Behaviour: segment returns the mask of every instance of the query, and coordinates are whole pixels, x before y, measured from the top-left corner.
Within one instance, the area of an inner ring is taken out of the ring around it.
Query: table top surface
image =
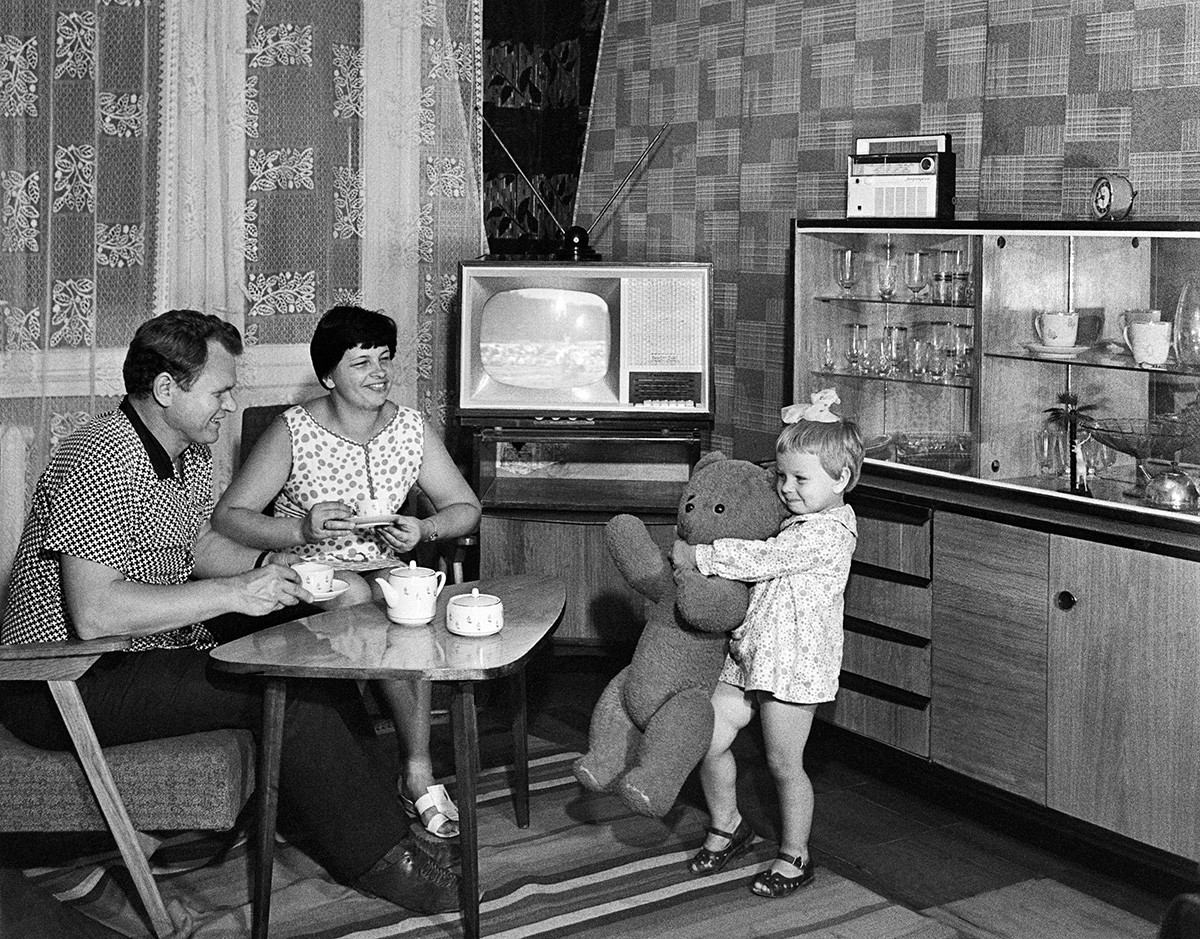
[[[216,667],[233,672],[275,676],[351,678],[420,677],[432,680],[479,680],[503,676],[518,670],[557,624],[565,603],[565,585],[559,578],[541,575],[515,575],[446,586],[439,596],[434,620],[420,627],[389,622],[383,601],[373,601],[327,611],[281,624],[219,646],[210,653]],[[474,589],[500,597],[504,608],[504,626],[498,633],[484,637],[464,637],[450,633],[446,627],[446,607],[448,598]]]

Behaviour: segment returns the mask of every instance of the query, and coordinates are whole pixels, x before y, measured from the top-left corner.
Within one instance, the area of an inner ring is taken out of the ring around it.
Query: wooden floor
[[[1062,936],[1074,939],[1153,939],[1167,902],[1177,893],[1197,889],[1193,868],[1062,820],[1061,816],[1012,800],[888,748],[865,745],[858,738],[818,723],[805,756],[817,796],[811,850],[820,864],[884,896],[954,927],[965,937],[1027,939]],[[584,748],[592,705],[618,663],[592,657],[558,656],[535,660],[529,672],[530,725],[539,736]],[[773,785],[762,761],[761,740],[754,732],[739,739],[739,803],[761,837],[777,838],[778,818]],[[681,797],[704,805],[694,773]]]

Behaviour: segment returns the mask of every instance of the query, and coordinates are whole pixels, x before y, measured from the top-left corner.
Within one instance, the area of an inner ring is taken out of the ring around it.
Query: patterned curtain
[[[362,302],[385,311],[397,321],[401,337],[399,399],[444,422],[457,261],[481,254],[483,242],[478,173],[481,140],[475,120],[481,39],[478,0],[378,0],[332,4],[295,0],[0,0],[0,520],[0,604],[33,484],[57,443],[75,427],[120,400],[123,352],[138,322],[167,308],[185,306],[216,313],[240,326],[247,340],[238,393],[242,407],[293,401],[314,392],[306,345],[316,318],[335,302]],[[239,433],[233,427],[217,447],[218,487],[236,464]]]

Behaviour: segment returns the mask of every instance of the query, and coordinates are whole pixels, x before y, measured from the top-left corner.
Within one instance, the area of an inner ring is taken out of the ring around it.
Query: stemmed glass
[[[911,292],[914,300],[924,291],[928,282],[928,272],[926,264],[926,253],[919,251],[905,252],[904,261],[904,276],[905,284]]]
[[[897,266],[892,260],[885,260],[876,265],[877,286],[880,297],[885,300],[889,300],[896,290]]]
[[[836,281],[847,295],[858,282],[859,277],[856,252],[850,248],[839,248],[834,251]]]

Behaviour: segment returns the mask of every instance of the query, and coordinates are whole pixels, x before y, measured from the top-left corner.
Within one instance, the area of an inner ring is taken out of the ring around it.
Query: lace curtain
[[[241,407],[296,401],[315,391],[306,345],[317,317],[336,302],[356,302],[387,311],[400,330],[398,397],[443,424],[458,260],[480,255],[484,245],[477,175],[481,142],[476,117],[480,31],[479,0],[377,0],[331,4],[306,0],[0,0],[0,603],[33,484],[59,440],[91,416],[115,405],[123,391],[120,370],[126,344],[138,322],[169,307],[192,307],[216,313],[241,327],[248,347],[239,372]],[[218,487],[236,464],[240,434],[229,427],[216,449]]]

